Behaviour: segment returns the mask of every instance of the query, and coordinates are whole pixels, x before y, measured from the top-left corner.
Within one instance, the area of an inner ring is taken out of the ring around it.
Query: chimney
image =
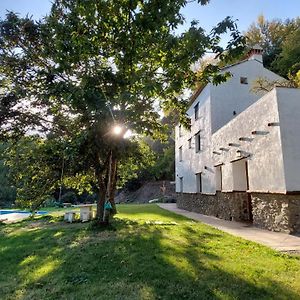
[[[260,48],[260,46],[256,44],[257,45],[252,46],[252,47],[248,53],[248,60],[253,60],[253,59],[257,60],[262,63],[263,63],[263,56],[262,58],[263,50],[261,46]]]

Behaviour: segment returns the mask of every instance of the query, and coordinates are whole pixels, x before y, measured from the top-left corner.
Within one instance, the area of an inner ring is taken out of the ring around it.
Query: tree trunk
[[[106,199],[108,171],[109,165],[110,153],[104,164],[105,165],[101,165],[101,159],[96,157],[95,162],[94,169],[95,167],[95,175],[97,179],[98,185],[98,194],[97,205],[96,218],[99,225],[105,223],[103,222],[104,216],[104,207]]]
[[[110,198],[110,194],[112,182],[112,169],[113,153],[111,149],[110,151],[108,163],[107,173],[106,188],[106,200],[110,201],[109,200]]]
[[[96,172],[98,180],[99,192],[97,204],[97,212],[96,216],[100,225],[108,222],[104,222],[104,207],[106,202],[108,201],[112,204],[112,209],[111,213],[114,214],[117,212],[114,198],[115,194],[117,178],[117,159],[113,156],[113,151],[111,150],[108,157],[106,164],[105,162],[106,168],[101,172],[99,171],[100,167]],[[105,176],[103,175],[105,172]]]
[[[99,190],[97,204],[97,210],[96,217],[100,223],[101,222],[103,221],[104,211],[104,207],[106,196],[106,188],[104,183],[103,176],[104,175],[100,174],[98,176],[98,182]]]
[[[112,213],[113,215],[117,213],[117,211],[115,201],[115,195],[117,179],[117,158],[112,155],[111,163],[110,176],[109,196],[109,200],[112,206]]]

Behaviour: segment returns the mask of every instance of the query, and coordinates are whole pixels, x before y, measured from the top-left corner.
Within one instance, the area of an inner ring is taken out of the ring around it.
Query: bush
[[[62,203],[70,203],[75,204],[77,201],[77,196],[74,192],[70,191],[62,195],[61,200]]]
[[[85,201],[89,203],[93,203],[97,201],[97,194],[89,194],[89,196],[88,194],[85,200]]]
[[[56,200],[55,198],[48,198],[44,203],[44,205],[42,206],[47,207],[55,207],[59,206],[59,204]]]

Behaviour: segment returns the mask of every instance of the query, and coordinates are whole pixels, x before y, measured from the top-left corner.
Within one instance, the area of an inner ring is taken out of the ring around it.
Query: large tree
[[[25,136],[1,149],[5,150],[1,153],[6,169],[2,171],[9,171],[10,185],[14,184],[18,195],[15,195],[15,190],[8,185],[7,176],[2,172],[0,179],[4,185],[0,190],[0,206],[3,192],[6,192],[6,203],[9,200],[8,191],[11,193],[10,197],[16,196],[16,204],[20,207],[30,208],[31,212],[35,212],[47,199],[51,199],[58,190],[62,201],[61,192],[62,186],[74,189],[79,195],[85,193],[94,194],[97,190],[97,183],[91,167],[91,162],[87,156],[85,156],[86,152],[83,148],[86,146],[76,139],[70,140],[66,140],[52,136],[48,136],[47,139],[37,136]],[[149,168],[154,163],[154,154],[146,144],[141,141],[137,141],[131,140],[130,143],[122,143],[122,156],[119,151],[115,151],[114,156],[118,155],[119,160],[118,167],[118,179],[119,186],[122,186],[129,180],[136,177],[137,171]],[[117,186],[111,186],[114,190]]]
[[[177,108],[180,112],[180,120],[187,123],[184,112],[187,101],[186,92],[200,76],[193,71],[192,66],[209,50],[215,52],[221,60],[226,61],[242,51],[244,41],[230,17],[219,23],[208,35],[195,21],[184,33],[179,33],[184,20],[181,9],[191,1],[183,0],[113,0],[55,0],[49,15],[37,22],[27,17],[21,18],[11,11],[0,24],[0,78],[1,82],[0,99],[0,121],[2,138],[18,138],[23,135],[38,132],[46,137],[50,134],[64,140],[69,140],[79,152],[78,171],[87,172],[95,177],[99,194],[97,216],[102,220],[104,203],[108,198],[113,204],[113,197],[118,159],[122,156],[130,154],[130,143],[120,138],[128,128],[138,133],[156,137],[162,134],[163,128],[159,121],[159,109]],[[220,75],[218,66],[208,65],[200,75],[202,80],[217,83],[227,80],[228,74]],[[229,31],[232,38],[225,49],[218,45],[222,34]],[[118,136],[112,135],[112,127],[118,124],[122,126]],[[202,5],[208,4],[208,0],[197,0]]]
[[[272,71],[280,73],[283,76],[287,77],[288,73],[287,68],[282,67],[274,63],[282,53],[283,48],[287,48],[285,45],[290,43],[293,39],[292,37],[295,35],[295,31],[299,30],[300,22],[300,18],[292,19],[287,19],[283,21],[279,19],[267,20],[261,15],[257,17],[257,21],[251,24],[245,35],[247,38],[247,43],[251,46],[258,44],[263,48],[264,65],[272,70]]]
[[[61,154],[62,147],[61,143],[51,141],[35,136],[27,136],[29,137],[24,137],[15,142],[8,145],[3,154],[4,160],[6,165],[9,169],[10,177],[16,188],[17,193],[16,201],[17,207],[28,207],[33,213],[46,200],[47,200],[56,188],[60,178],[61,172]]]
[[[3,207],[9,207],[14,203],[16,196],[16,190],[12,180],[9,168],[5,164],[5,156],[4,154],[8,147],[8,145],[6,144],[0,144],[0,208]]]
[[[297,75],[297,74],[300,70],[300,27],[298,27],[298,29],[294,31],[288,36],[286,38],[282,45],[282,50],[281,52],[273,63],[273,65],[278,71],[278,72],[284,76],[288,76],[292,78]],[[299,24],[300,26],[300,22],[299,20]]]

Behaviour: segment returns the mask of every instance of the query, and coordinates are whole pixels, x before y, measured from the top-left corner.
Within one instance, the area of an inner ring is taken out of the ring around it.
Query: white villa
[[[250,51],[248,59],[227,67],[222,70],[231,72],[232,76],[227,82],[216,86],[209,84],[203,89],[196,92],[192,97],[192,103],[187,112],[191,120],[191,127],[189,131],[180,126],[176,126],[176,190],[178,194],[177,205],[181,208],[230,220],[242,220],[252,222],[256,225],[267,229],[292,233],[300,233],[300,89],[276,87],[268,93],[259,95],[251,92],[252,83],[261,76],[271,81],[283,78],[263,67],[262,52],[258,47]]]

